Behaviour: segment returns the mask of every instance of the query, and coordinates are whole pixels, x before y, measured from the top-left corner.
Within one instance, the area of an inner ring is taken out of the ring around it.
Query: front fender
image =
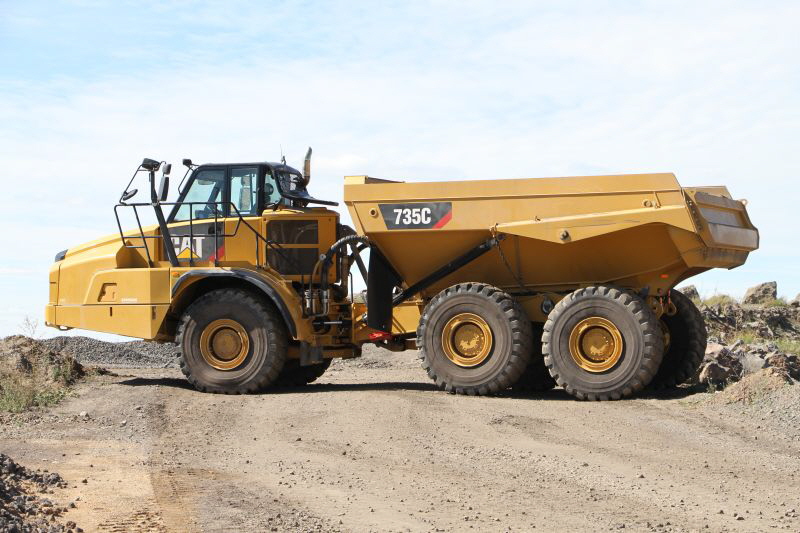
[[[173,299],[186,287],[197,279],[227,277],[244,281],[263,294],[274,303],[284,320],[292,337],[297,339],[297,324],[286,303],[277,290],[268,283],[260,276],[251,270],[238,268],[228,268],[224,269],[194,269],[184,272],[173,284],[171,295]]]

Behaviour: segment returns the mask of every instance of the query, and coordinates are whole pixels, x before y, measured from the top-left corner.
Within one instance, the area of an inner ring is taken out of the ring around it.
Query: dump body
[[[346,178],[344,197],[358,232],[365,235],[383,254],[408,286],[493,235],[505,236],[496,250],[491,251],[426,288],[421,297],[429,297],[454,284],[469,281],[484,282],[519,293],[523,289],[532,293],[563,292],[582,286],[603,283],[641,290],[651,295],[665,295],[671,287],[686,278],[714,267],[733,268],[744,263],[750,251],[758,248],[758,232],[750,221],[743,202],[733,200],[725,187],[682,188],[672,173],[581,177],[412,183],[392,182],[362,176]]]

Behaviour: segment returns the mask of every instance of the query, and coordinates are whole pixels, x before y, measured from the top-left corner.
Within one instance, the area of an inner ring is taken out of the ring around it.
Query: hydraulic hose
[[[351,244],[360,243],[369,245],[369,239],[365,236],[353,234],[341,238],[332,244],[326,253],[321,256],[320,288],[324,291],[328,289],[328,272],[334,255],[340,248]]]

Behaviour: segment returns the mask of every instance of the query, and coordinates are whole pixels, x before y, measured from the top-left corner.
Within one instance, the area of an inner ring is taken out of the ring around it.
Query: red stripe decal
[[[437,229],[441,228],[447,224],[452,218],[452,211],[450,211],[442,217],[433,227],[433,229]]]
[[[216,252],[216,253],[212,254],[209,260],[213,262],[214,261],[221,259],[224,255],[224,245],[221,245]]]

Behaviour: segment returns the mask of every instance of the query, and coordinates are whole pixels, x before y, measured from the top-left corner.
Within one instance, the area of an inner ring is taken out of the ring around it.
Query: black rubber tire
[[[546,392],[551,390],[557,386],[556,381],[552,378],[544,362],[541,339],[543,331],[543,324],[537,323],[532,324],[533,339],[530,362],[517,382],[512,386],[512,390],[519,392]]]
[[[451,393],[473,395],[484,395],[493,394],[508,388],[519,379],[530,359],[532,341],[531,324],[524,310],[510,295],[495,287],[478,283],[462,283],[443,290],[428,303],[421,318],[417,333],[417,339],[422,366],[439,388]],[[478,366],[467,368],[457,365],[448,359],[443,350],[441,340],[442,330],[451,317],[464,312],[474,313],[485,320],[492,332],[493,344],[487,359]]]
[[[276,386],[287,387],[294,387],[303,386],[313,382],[324,374],[331,364],[332,359],[323,359],[323,363],[305,366],[301,366],[299,359],[289,359],[287,360],[281,373],[276,381]]]
[[[260,391],[274,383],[284,366],[287,357],[288,335],[284,322],[272,304],[264,301],[248,292],[237,289],[218,289],[207,293],[200,297],[187,308],[178,327],[176,338],[180,352],[180,368],[190,383],[197,389],[204,392],[232,394],[252,393]],[[205,361],[200,350],[200,336],[203,329],[212,322],[221,318],[230,318],[240,323],[247,332],[250,342],[250,347],[245,359],[237,368],[230,370],[218,370]]]
[[[670,299],[678,311],[672,316],[665,314],[660,318],[667,327],[670,337],[670,344],[665,353],[658,371],[649,386],[654,389],[671,388],[686,382],[696,374],[704,359],[707,342],[707,331],[702,315],[691,299],[679,291],[672,289],[670,293]]]
[[[550,313],[544,327],[542,342],[545,363],[552,377],[571,395],[582,400],[615,400],[631,396],[649,384],[659,367],[663,354],[663,336],[654,313],[640,297],[616,288],[602,285],[578,289],[561,300]],[[619,363],[603,373],[594,373],[580,367],[572,358],[569,347],[569,338],[573,328],[582,320],[592,316],[599,316],[612,322],[620,332],[623,340],[623,350]]]

